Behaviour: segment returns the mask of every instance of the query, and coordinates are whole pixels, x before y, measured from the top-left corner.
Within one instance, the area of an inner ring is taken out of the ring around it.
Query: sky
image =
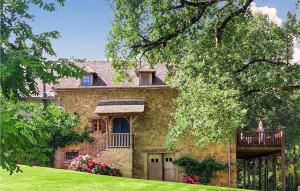
[[[56,8],[58,9],[54,12],[46,12],[34,6],[30,8],[30,12],[35,16],[34,22],[31,24],[35,32],[39,33],[42,32],[56,30],[61,33],[61,39],[53,40],[52,43],[53,47],[57,54],[57,57],[71,58],[71,57],[90,60],[106,60],[105,53],[105,45],[108,39],[108,36],[113,18],[112,11],[108,0],[66,0],[65,6]],[[274,22],[280,24],[286,17],[286,15],[289,10],[296,10],[298,19],[300,19],[300,9],[295,9],[295,4],[296,0],[255,0],[255,4],[254,7],[255,11],[262,12],[269,15]],[[300,47],[298,42],[298,47],[295,48],[295,60],[300,62]]]

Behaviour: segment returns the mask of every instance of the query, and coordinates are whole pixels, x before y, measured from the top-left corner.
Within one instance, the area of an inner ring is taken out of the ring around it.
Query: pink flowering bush
[[[120,176],[122,176],[120,169],[112,165],[107,162],[102,162],[94,161],[91,156],[87,154],[88,155],[80,155],[74,159],[73,160],[69,166],[68,169],[78,171],[91,173],[101,175]]]
[[[185,183],[196,184],[200,184],[200,177],[195,175],[196,176],[186,176],[183,178],[183,182]]]

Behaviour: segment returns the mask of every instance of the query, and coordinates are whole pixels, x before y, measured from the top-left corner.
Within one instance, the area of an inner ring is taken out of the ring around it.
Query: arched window
[[[130,133],[130,125],[128,120],[124,118],[114,118],[113,121],[113,133]]]

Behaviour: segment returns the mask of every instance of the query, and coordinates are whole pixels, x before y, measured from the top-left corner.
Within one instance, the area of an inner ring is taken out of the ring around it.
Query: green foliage
[[[256,128],[260,117],[263,121],[266,130],[285,130],[286,136],[287,160],[291,168],[295,167],[299,169],[299,154],[297,150],[299,146],[300,116],[299,103],[300,91],[300,65],[292,62],[295,39],[299,44],[300,24],[294,13],[288,13],[287,18],[281,26],[275,24],[265,15],[254,13],[247,9],[252,1],[246,0],[231,1],[227,0],[215,1],[180,1],[176,0],[162,1],[147,0],[143,1],[121,0],[113,0],[114,20],[106,50],[107,57],[111,59],[114,67],[118,74],[118,79],[122,76],[126,80],[126,73],[130,68],[139,69],[139,60],[146,60],[151,66],[162,62],[167,66],[169,74],[168,83],[181,92],[176,100],[177,107],[173,114],[173,119],[170,123],[170,132],[166,140],[166,146],[171,147],[184,136],[190,133],[195,137],[195,142],[200,146],[205,146],[211,142],[226,142],[234,137],[235,130],[239,128],[249,130]],[[133,61],[137,61],[134,66]]]
[[[22,102],[12,102],[5,99],[1,98],[1,108],[0,115],[1,119],[0,123],[1,131],[1,148],[0,155],[1,167],[13,173],[14,171],[18,172],[20,169],[15,162],[18,161],[24,164],[29,164],[36,163],[40,165],[51,165],[53,160],[53,155],[57,147],[86,140],[87,141],[93,141],[88,135],[86,131],[80,135],[73,130],[80,127],[78,121],[76,114],[69,113],[58,107],[53,104],[45,109],[42,104]]]
[[[263,120],[267,129],[283,129],[292,128],[290,118],[294,118],[296,112],[288,112],[293,105],[292,96],[292,90],[299,89],[300,79],[300,65],[292,63],[294,44],[300,33],[300,24],[297,20],[295,14],[289,13],[285,22],[280,27],[268,19],[267,15],[255,14],[247,9],[251,1],[246,0],[232,1],[223,0],[217,3],[205,4],[212,1],[181,1],[173,0],[164,2],[148,0],[143,1],[115,0],[111,2],[114,9],[114,20],[106,50],[107,57],[111,58],[119,79],[122,74],[126,80],[126,71],[131,68],[139,69],[139,61],[132,65],[133,61],[145,60],[151,65],[158,63],[165,63],[169,71],[168,83],[181,92],[176,100],[177,107],[174,112],[166,145],[171,146],[188,132],[192,132],[198,145],[204,146],[212,142],[225,142],[233,138],[234,133],[237,128],[251,129],[256,128],[259,117]]]
[[[205,158],[205,159],[201,161],[188,157],[182,157],[172,162],[176,165],[184,168],[186,173],[188,176],[192,176],[196,175],[200,177],[200,182],[205,184],[209,183],[211,178],[212,178],[213,172],[226,169],[226,165],[224,165],[218,162],[211,158]]]
[[[178,108],[174,114],[173,118],[175,119],[173,123],[171,123],[166,141],[167,147],[172,147],[175,141],[187,134],[188,132],[194,136],[196,144],[200,146],[204,146],[211,142],[224,143],[233,138],[234,131],[241,123],[246,112],[237,100],[239,93],[236,89],[225,89],[216,84],[208,83],[200,77],[192,79],[187,79],[184,84],[178,86],[181,93],[179,97],[175,100]]]
[[[49,60],[45,56],[56,56],[51,44],[51,39],[57,39],[60,35],[58,31],[44,32],[40,34],[35,34],[28,23],[33,21],[34,16],[29,13],[29,6],[33,6],[35,5],[46,11],[54,11],[56,6],[59,5],[63,6],[65,0],[42,1],[44,0],[30,0],[26,1],[20,0],[0,0],[1,16],[1,25],[0,29],[1,39],[0,37],[1,46],[0,50],[1,60],[0,66],[1,70],[0,76],[1,84],[1,89],[2,95],[6,98],[17,99],[38,93],[35,80],[38,78],[47,84],[56,83],[59,78],[64,77],[79,77],[83,71],[79,67],[75,66],[73,62],[67,59],[60,58],[56,61]]]

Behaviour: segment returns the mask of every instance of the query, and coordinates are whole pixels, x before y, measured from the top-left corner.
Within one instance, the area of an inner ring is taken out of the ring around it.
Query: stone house
[[[216,172],[211,180],[211,184],[225,186],[236,186],[236,146],[234,142],[230,147],[227,145],[210,145],[209,147],[201,148],[195,146],[192,137],[188,136],[176,144],[172,150],[167,150],[163,147],[171,116],[171,112],[174,111],[174,98],[176,98],[178,92],[164,82],[167,71],[163,65],[158,65],[152,70],[142,68],[136,72],[129,72],[132,81],[121,83],[113,83],[114,72],[109,61],[99,61],[95,62],[86,62],[79,65],[86,70],[86,74],[81,79],[67,78],[61,79],[58,84],[54,85],[52,88],[55,94],[55,99],[56,103],[64,108],[68,111],[76,113],[79,118],[81,126],[88,126],[90,134],[96,139],[92,144],[84,143],[71,145],[58,149],[55,154],[55,168],[66,168],[74,157],[80,154],[90,154],[98,160],[112,163],[120,168],[122,173],[126,177],[172,181],[181,181],[184,175],[184,170],[173,165],[172,161],[182,156],[188,156],[199,159],[202,159],[208,156],[213,156],[217,161],[227,164],[229,160],[231,164],[230,174],[228,170]]]

